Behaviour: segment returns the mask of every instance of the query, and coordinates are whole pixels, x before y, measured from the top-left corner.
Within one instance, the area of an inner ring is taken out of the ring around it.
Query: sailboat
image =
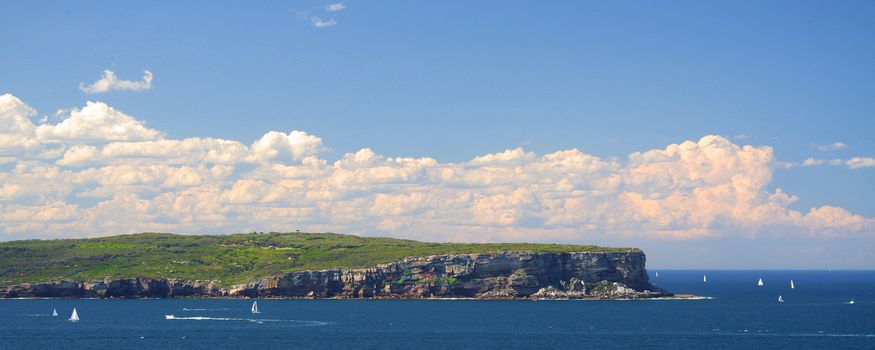
[[[59,316],[59,314],[58,314],[56,309],[53,309],[52,316],[55,317]]]
[[[757,286],[763,286],[764,284],[764,283],[762,279],[763,278],[759,278],[758,283],[757,281]]]
[[[68,321],[75,322],[79,321],[79,318],[78,313],[76,308],[74,307],[73,311]]]
[[[791,289],[795,289],[795,286],[793,280],[790,280],[790,287]]]
[[[782,296],[779,295],[778,299],[776,300],[780,303],[783,303],[784,301],[782,297]]]
[[[659,277],[659,273],[657,270],[655,273],[655,277]]]
[[[705,275],[703,275],[703,283],[707,283],[707,276]]]
[[[258,309],[257,301],[258,300],[254,301],[251,307],[251,311],[253,314],[257,314],[260,313]]]

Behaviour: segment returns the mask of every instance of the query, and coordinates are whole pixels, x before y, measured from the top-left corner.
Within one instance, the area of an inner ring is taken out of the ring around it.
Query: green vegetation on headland
[[[282,233],[215,235],[181,235],[162,233],[141,233],[137,234],[86,239],[33,240],[13,241],[0,243],[0,285],[59,280],[85,281],[102,279],[106,277],[126,277],[173,278],[189,280],[218,280],[224,286],[251,281],[271,274],[293,271],[344,268],[365,268],[410,257],[447,254],[485,253],[503,251],[564,252],[619,252],[638,251],[634,248],[608,248],[586,245],[511,243],[429,243],[391,238],[365,237],[327,233]]]

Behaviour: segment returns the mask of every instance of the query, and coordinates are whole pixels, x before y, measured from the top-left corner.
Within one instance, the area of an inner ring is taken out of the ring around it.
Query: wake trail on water
[[[295,320],[265,319],[236,318],[230,317],[216,317],[194,316],[187,317],[176,317],[167,320],[179,320],[202,321],[237,321],[257,323],[272,322],[282,322],[293,323],[295,327],[316,326],[322,326],[327,325],[330,323],[319,321]]]

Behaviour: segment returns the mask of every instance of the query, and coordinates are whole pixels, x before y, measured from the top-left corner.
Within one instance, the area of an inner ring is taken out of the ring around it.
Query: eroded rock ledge
[[[0,297],[7,298],[31,297],[94,298],[254,297],[265,298],[469,298],[492,299],[599,299],[664,297],[673,295],[650,284],[645,268],[645,254],[638,251],[621,252],[543,253],[519,252],[503,252],[492,254],[442,255],[412,258],[367,269],[341,269],[291,272],[263,278],[253,283],[221,288],[218,281],[187,281],[170,279],[122,278],[85,282],[63,281],[20,284],[0,287]]]

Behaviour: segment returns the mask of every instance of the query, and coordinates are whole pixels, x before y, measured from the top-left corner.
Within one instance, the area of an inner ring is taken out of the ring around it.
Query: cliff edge
[[[650,284],[646,273],[644,253],[636,250],[623,252],[543,252],[505,251],[494,253],[436,255],[412,258],[362,269],[338,269],[298,271],[269,275],[253,282],[223,288],[218,281],[137,278],[122,278],[83,282],[67,281],[16,284],[0,287],[0,297],[121,298],[228,297],[273,298],[467,298],[490,299],[603,299],[664,297],[673,295]]]

